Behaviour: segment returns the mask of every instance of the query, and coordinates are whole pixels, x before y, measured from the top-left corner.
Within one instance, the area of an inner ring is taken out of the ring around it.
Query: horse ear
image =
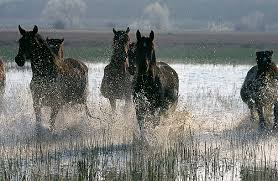
[[[272,51],[274,50],[270,50],[270,52],[271,56],[272,56],[274,52]]]
[[[48,35],[46,38],[46,41],[49,41]]]
[[[18,27],[20,34],[24,36],[26,34],[26,30],[25,30],[22,28],[21,28],[20,24]]]
[[[38,33],[38,28],[36,24],[33,29],[33,33],[34,35]]]
[[[256,52],[256,57],[260,56],[259,55],[259,52]]]
[[[113,33],[116,34],[117,32],[113,27]]]
[[[126,32],[127,33],[131,32],[130,31],[130,28],[128,26]]]
[[[62,38],[61,41],[61,43],[64,43],[64,38]]]
[[[154,39],[154,33],[152,29],[150,35],[151,36],[149,36],[152,42]]]
[[[139,30],[137,30],[136,35],[137,40],[140,40],[141,38],[141,34]]]

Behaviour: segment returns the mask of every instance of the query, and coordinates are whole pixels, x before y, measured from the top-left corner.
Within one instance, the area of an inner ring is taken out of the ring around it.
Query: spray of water
[[[44,19],[45,19],[50,22],[53,28],[61,29],[71,27],[78,27],[82,26],[81,20],[80,20],[83,15],[85,14],[86,10],[86,4],[85,0],[49,0],[46,4],[46,5],[42,13],[43,20]]]

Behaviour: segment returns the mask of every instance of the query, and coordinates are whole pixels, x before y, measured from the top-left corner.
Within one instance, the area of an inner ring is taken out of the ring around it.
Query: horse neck
[[[121,57],[125,54],[127,53],[125,52],[124,48],[114,48],[112,56],[111,61],[112,64],[120,66],[118,65],[124,65],[126,60],[124,61],[122,61],[124,57]]]
[[[154,78],[155,74],[157,68],[155,50],[153,53],[152,59],[150,63],[149,68],[147,72],[143,69],[141,68],[145,66],[141,64],[142,65],[138,64],[140,65],[137,64],[137,68],[138,66],[137,71],[139,76],[145,76],[149,77],[150,76]],[[141,62],[141,63],[145,61],[141,61],[137,59],[136,58],[136,62]],[[141,58],[139,57],[138,57],[139,59]]]
[[[45,77],[55,77],[57,74],[58,68],[57,64],[59,60],[52,52],[49,47],[48,47],[45,45],[39,45],[32,53],[31,61],[31,65],[32,71],[34,76]]]
[[[61,47],[58,52],[59,56],[59,57],[63,59],[64,57],[64,47]]]
[[[258,67],[257,78],[270,78],[274,76],[276,73],[277,75],[278,70],[276,64],[272,62],[270,66],[271,67],[266,68],[259,66]]]
[[[144,82],[152,80],[154,81],[156,76],[157,68],[156,64],[151,64],[149,67],[148,71],[146,71],[139,66],[136,67],[138,67],[137,70],[136,76],[140,83],[141,80],[142,81]]]

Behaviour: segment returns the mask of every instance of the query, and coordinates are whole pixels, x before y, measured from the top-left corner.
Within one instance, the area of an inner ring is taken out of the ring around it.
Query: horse
[[[5,93],[6,76],[5,67],[4,63],[2,59],[0,59],[0,104],[2,105],[4,93]]]
[[[46,41],[47,43],[52,50],[53,52],[54,53],[62,59],[64,59],[64,38],[60,39],[55,39],[51,38],[50,40],[47,36]]]
[[[104,75],[101,84],[100,90],[102,95],[106,98],[108,98],[113,112],[116,110],[116,99],[125,99],[125,106],[128,107],[128,105],[131,101],[131,88],[132,76],[130,75],[128,67],[129,67],[128,55],[129,43],[130,42],[129,33],[130,30],[129,27],[124,31],[117,31],[113,28],[114,37],[113,38],[113,52],[110,63],[104,68]]]
[[[149,37],[142,37],[140,32],[141,31],[137,30],[136,35],[137,39],[136,48],[136,74],[133,83],[133,100],[135,104],[136,115],[140,130],[144,129],[145,120],[154,115],[159,119],[153,123],[154,127],[159,125],[160,120],[160,116],[165,115],[171,107],[173,112],[176,108],[178,100],[179,86],[179,80],[178,75],[174,69],[167,64],[163,62],[157,62],[155,53],[154,44],[154,33],[152,30]]]
[[[256,120],[255,116],[257,112],[259,119],[259,129],[264,130],[266,129],[266,119],[270,119],[269,113],[272,112],[272,108],[274,105],[274,120],[273,129],[277,129],[278,123],[278,75],[278,68],[272,60],[273,50],[269,51],[260,51],[256,52],[256,57],[257,65],[252,67],[248,72],[245,79],[241,89],[240,94],[242,99],[248,106],[250,110],[251,118],[252,120]]]
[[[85,107],[86,113],[88,116],[92,117],[88,109],[87,104],[88,68],[84,63],[73,59],[70,61],[64,61],[58,56],[54,54],[46,42],[38,32],[38,27],[35,25],[32,31],[25,31],[19,24],[18,28],[22,37],[19,40],[19,48],[17,56],[14,58],[18,66],[24,66],[26,59],[31,60],[32,78],[30,86],[33,102],[33,106],[36,118],[37,125],[40,125],[41,121],[41,109],[43,106],[47,106],[51,108],[51,113],[49,122],[51,131],[54,129],[55,121],[57,115],[60,109],[66,104],[72,104],[70,105],[80,104]]]
[[[54,54],[55,54],[61,59],[72,64],[73,67],[79,69],[85,69],[83,68],[87,69],[85,64],[78,60],[71,58],[64,58],[64,38],[60,39],[49,39],[48,36],[46,40],[47,42],[47,43],[52,50]]]

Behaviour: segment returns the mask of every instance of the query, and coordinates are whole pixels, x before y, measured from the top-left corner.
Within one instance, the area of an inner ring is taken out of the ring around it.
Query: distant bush
[[[54,29],[65,29],[65,23],[64,22],[60,20],[56,20],[52,25]]]

